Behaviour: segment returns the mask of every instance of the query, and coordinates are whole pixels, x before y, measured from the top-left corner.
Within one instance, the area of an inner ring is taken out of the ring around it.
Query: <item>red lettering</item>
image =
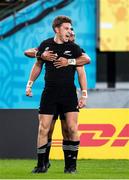
[[[113,142],[111,146],[124,146],[128,143],[129,139],[129,124],[126,124],[120,133],[119,132],[118,138],[119,139],[117,139]],[[128,137],[128,139],[121,139],[124,137]]]
[[[107,143],[110,139],[110,137],[112,137],[116,129],[115,128],[112,124],[80,124],[78,127],[79,131],[93,131],[91,132],[86,132],[81,134],[80,137],[80,146],[90,146],[92,147],[101,146]],[[94,136],[98,133],[95,131],[99,131],[101,132],[100,137],[101,138],[95,139]]]

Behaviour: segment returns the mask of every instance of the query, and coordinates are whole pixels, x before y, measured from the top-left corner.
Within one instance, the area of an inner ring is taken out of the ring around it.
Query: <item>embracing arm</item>
[[[82,53],[82,57],[81,55],[80,57],[76,59],[76,65],[80,65],[78,66],[82,65],[89,64],[91,60],[89,56],[85,53]]]
[[[24,50],[24,55],[28,57],[35,58],[40,58],[44,60],[51,61],[52,61],[56,60],[57,56],[57,54],[54,54],[53,51],[45,50],[43,53],[37,50],[39,49],[36,48],[31,48],[29,49],[25,51]]]
[[[53,63],[56,68],[59,68],[64,67],[70,65],[81,66],[87,64],[89,64],[91,60],[90,59],[90,58],[87,54],[83,53],[81,53],[83,54],[79,57],[75,59],[69,59],[62,57],[61,57],[58,59],[53,62],[55,63]]]

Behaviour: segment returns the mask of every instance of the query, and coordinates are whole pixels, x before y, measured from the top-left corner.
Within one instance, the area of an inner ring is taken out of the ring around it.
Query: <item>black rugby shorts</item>
[[[61,113],[72,112],[77,112],[79,111],[77,107],[78,106],[78,102],[76,90],[75,86],[69,86],[67,87],[45,87],[45,88],[41,96],[39,111],[39,114],[53,114],[53,115],[57,113],[58,111],[58,107],[61,107]]]
[[[53,120],[57,120],[59,118],[61,120],[65,120],[66,118],[65,119],[65,114],[63,112],[63,107],[60,105],[58,105],[56,111],[57,111],[56,114],[54,114]]]

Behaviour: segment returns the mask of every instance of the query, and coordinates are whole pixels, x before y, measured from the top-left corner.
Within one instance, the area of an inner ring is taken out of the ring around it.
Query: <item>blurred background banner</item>
[[[127,0],[100,0],[100,50],[103,51],[129,51],[129,10],[129,1]]]
[[[0,108],[14,108],[12,109],[21,108],[38,108],[39,104],[40,96],[44,86],[44,69],[39,79],[35,82],[33,90],[34,98],[29,98],[25,96],[25,88],[29,77],[30,71],[35,61],[36,60],[24,56],[24,50],[34,47],[38,47],[40,43],[44,40],[53,36],[54,34],[51,25],[54,18],[59,15],[63,14],[70,17],[73,21],[73,27],[76,34],[76,41],[85,51],[92,59],[91,65],[86,67],[87,76],[88,82],[88,88],[95,88],[96,80],[96,50],[95,52],[96,44],[96,24],[95,17],[96,1],[94,0],[86,0],[81,0],[81,4],[79,0],[63,1],[62,0],[54,1],[47,0],[48,1],[41,0],[33,3],[21,10],[16,13],[6,18],[0,22],[1,33],[0,50],[0,80]],[[79,87],[76,76],[75,81],[77,87]]]

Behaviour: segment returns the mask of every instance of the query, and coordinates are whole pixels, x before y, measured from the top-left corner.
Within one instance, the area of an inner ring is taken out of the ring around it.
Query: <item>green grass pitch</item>
[[[129,160],[78,160],[78,170],[77,174],[64,174],[63,170],[64,168],[64,161],[62,160],[51,160],[51,166],[48,171],[47,173],[36,174],[32,174],[31,171],[37,162],[34,160],[7,160],[2,160],[1,158],[0,163],[0,179],[129,179]]]

